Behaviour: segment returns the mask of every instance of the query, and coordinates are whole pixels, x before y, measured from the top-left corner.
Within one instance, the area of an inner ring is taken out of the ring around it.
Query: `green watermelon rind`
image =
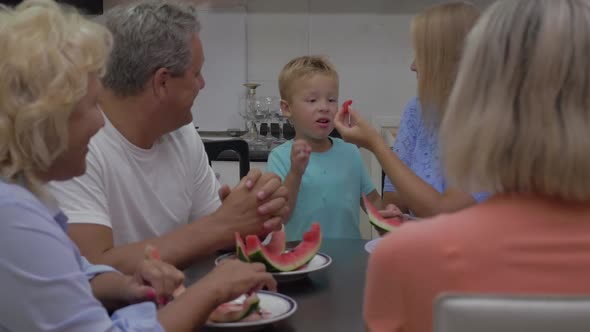
[[[368,216],[369,218],[369,222],[375,227],[379,230],[385,232],[390,232],[394,230],[396,228],[388,224],[383,223],[376,219],[373,215],[369,214]]]
[[[246,298],[243,306],[248,308],[242,311],[237,311],[233,313],[237,316],[236,317],[232,317],[228,315],[225,316],[225,319],[221,320],[213,320],[214,322],[225,323],[238,322],[252,314],[260,309],[260,300],[257,295],[253,294]]]
[[[263,263],[266,267],[268,272],[288,272],[296,270],[309,263],[315,256],[318,253],[321,246],[321,241],[315,250],[311,251],[310,253],[299,260],[290,264],[286,265],[282,265],[275,262],[264,254],[264,253],[260,248],[255,251],[251,252],[248,257],[251,262],[256,262]]]
[[[240,261],[246,262],[250,262],[246,251],[246,247],[239,233],[235,232],[236,250],[236,255]]]
[[[400,226],[394,226],[387,223],[379,219],[386,219],[379,215],[377,210],[370,202],[365,195],[362,196],[364,203],[370,223],[378,229],[384,232],[390,232],[395,230]],[[401,221],[400,224],[401,226]]]
[[[256,297],[254,302],[250,303],[248,310],[236,321],[239,321],[247,317],[254,312],[259,310],[260,308],[260,299],[257,297]]]

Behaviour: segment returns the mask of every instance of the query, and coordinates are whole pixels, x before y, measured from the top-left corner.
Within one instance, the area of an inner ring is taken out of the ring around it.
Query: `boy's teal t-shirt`
[[[320,153],[312,152],[305,172],[303,176],[294,211],[285,227],[288,241],[301,240],[304,233],[309,230],[312,223],[318,221],[321,225],[323,238],[361,238],[359,227],[361,195],[370,193],[375,189],[362,159],[359,149],[354,145],[337,138],[331,138],[333,145],[328,151]],[[291,167],[290,157],[293,140],[290,140],[272,150],[268,159],[267,171],[275,173],[284,180]]]

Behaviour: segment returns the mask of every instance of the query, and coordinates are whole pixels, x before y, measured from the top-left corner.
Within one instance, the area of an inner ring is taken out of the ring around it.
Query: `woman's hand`
[[[228,260],[223,262],[203,278],[200,282],[207,283],[209,288],[217,291],[218,304],[230,301],[238,297],[243,294],[251,292],[256,292],[266,287],[268,289],[272,291],[276,291],[276,282],[270,273],[266,272],[265,266],[260,263],[245,263],[238,260]]]
[[[385,208],[386,209],[379,210],[379,214],[380,213],[382,217],[389,219],[390,218],[397,218],[402,219],[403,217],[403,212],[394,204],[387,204]]]
[[[154,301],[159,305],[165,305],[172,300],[175,293],[179,288],[183,290],[184,274],[173,266],[160,260],[159,252],[152,246],[146,246],[145,258],[139,265],[133,277],[129,279],[127,287],[125,287],[124,292],[129,303],[135,303],[148,300]]]
[[[349,142],[372,151],[374,144],[382,139],[380,135],[375,128],[374,128],[361,117],[351,108],[343,108],[336,114],[334,121],[334,125],[337,130],[345,141]]]

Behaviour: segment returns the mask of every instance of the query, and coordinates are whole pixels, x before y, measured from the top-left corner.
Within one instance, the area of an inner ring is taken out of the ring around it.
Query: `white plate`
[[[297,280],[305,278],[309,273],[323,269],[329,266],[332,262],[332,258],[325,254],[320,252],[316,254],[308,264],[295,271],[283,272],[270,272],[278,282],[284,282]],[[218,265],[222,261],[226,259],[236,259],[235,253],[229,253],[218,257],[215,261],[215,264]]]
[[[381,237],[374,239],[366,243],[364,247],[367,252],[370,253],[375,249],[381,239]]]
[[[260,301],[259,305],[262,310],[269,313],[269,316],[258,321],[248,322],[216,323],[208,323],[204,326],[208,328],[237,328],[260,327],[280,321],[289,317],[297,310],[297,303],[290,297],[278,293],[263,291],[259,291],[258,296]]]

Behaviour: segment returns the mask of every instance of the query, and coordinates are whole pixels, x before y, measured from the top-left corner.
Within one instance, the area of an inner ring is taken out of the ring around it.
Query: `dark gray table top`
[[[279,292],[293,298],[298,304],[297,312],[289,318],[272,326],[259,331],[263,332],[328,331],[334,332],[347,331],[364,331],[364,324],[362,318],[362,309],[365,275],[368,258],[368,254],[364,249],[365,240],[330,240],[324,239],[320,251],[332,257],[333,261],[329,267],[323,270],[311,273],[308,278],[290,283],[279,284]],[[214,257],[210,257],[185,271],[188,285],[202,276],[214,266]]]

